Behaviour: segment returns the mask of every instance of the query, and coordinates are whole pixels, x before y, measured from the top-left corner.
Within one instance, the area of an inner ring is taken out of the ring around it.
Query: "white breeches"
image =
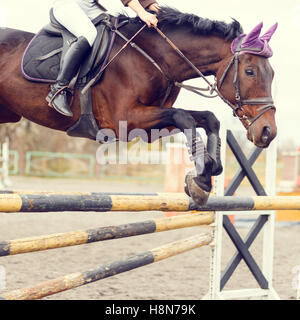
[[[62,1],[55,1],[53,8],[53,13],[56,19],[67,29],[78,38],[78,37],[82,36],[86,38],[91,47],[95,40],[97,35],[97,31],[91,20],[102,13],[101,9],[97,7],[84,8],[81,7],[76,1],[72,0],[64,0]]]

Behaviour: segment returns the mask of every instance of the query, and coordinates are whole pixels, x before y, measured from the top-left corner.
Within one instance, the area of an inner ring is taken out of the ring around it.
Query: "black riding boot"
[[[66,116],[73,116],[73,114],[68,103],[67,98],[67,93],[65,89],[67,89],[70,82],[77,72],[81,64],[90,48],[91,48],[86,38],[84,37],[79,37],[77,41],[72,44],[66,53],[63,59],[62,65],[60,70],[55,84],[51,86],[51,90],[46,98],[46,100],[49,104],[53,108],[60,113]]]

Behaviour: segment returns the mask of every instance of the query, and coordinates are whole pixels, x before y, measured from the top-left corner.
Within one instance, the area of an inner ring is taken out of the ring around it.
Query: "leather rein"
[[[238,74],[239,68],[239,54],[243,51],[251,51],[255,52],[261,49],[246,48],[242,49],[241,47],[242,39],[241,39],[233,56],[228,66],[224,71],[219,84],[219,88],[221,88],[228,73],[232,66],[234,66],[234,79],[233,84],[234,84],[236,104],[233,104],[222,95],[217,86],[217,79],[213,85],[204,75],[180,50],[161,30],[156,27],[154,27],[158,33],[182,58],[208,85],[208,88],[202,88],[183,84],[170,79],[166,75],[158,64],[143,50],[137,45],[133,41],[136,37],[146,26],[146,24],[141,28],[129,39],[121,33],[118,29],[128,23],[128,21],[124,21],[115,27],[108,19],[105,22],[108,27],[126,42],[124,45],[101,70],[101,74],[110,64],[129,44],[151,62],[154,66],[165,78],[168,82],[168,86],[164,97],[161,106],[163,106],[167,100],[171,92],[173,86],[185,89],[207,98],[212,98],[219,97],[228,105],[232,108],[234,116],[238,117],[240,120],[245,122],[248,128],[265,113],[271,109],[276,110],[272,97],[262,97],[254,99],[244,100],[241,99]],[[256,110],[261,112],[251,119],[247,116],[243,108],[244,105],[263,105]],[[100,76],[100,72],[83,88],[82,93],[84,94],[92,85],[96,83]],[[209,95],[202,93],[204,91],[209,92]],[[217,93],[214,96],[213,93]]]

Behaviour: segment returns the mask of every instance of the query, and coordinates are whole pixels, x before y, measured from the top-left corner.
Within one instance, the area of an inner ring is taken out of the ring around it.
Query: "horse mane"
[[[237,20],[233,19],[232,23],[226,23],[222,21],[212,20],[205,18],[200,17],[194,14],[183,13],[176,9],[166,6],[162,6],[157,16],[159,20],[159,28],[162,30],[169,27],[178,27],[182,26],[190,28],[193,33],[201,35],[217,35],[226,40],[232,40],[239,36],[243,31],[241,24]],[[123,14],[120,14],[118,19],[129,19],[129,23],[140,24],[141,20],[137,17],[131,18]]]

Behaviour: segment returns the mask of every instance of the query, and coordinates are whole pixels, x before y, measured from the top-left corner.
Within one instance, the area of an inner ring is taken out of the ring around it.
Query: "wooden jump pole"
[[[209,234],[202,234],[178,241],[138,254],[134,255],[129,258],[102,265],[95,269],[89,270],[85,272],[77,272],[52,280],[41,283],[37,285],[4,293],[0,298],[6,300],[31,300],[38,299],[93,282],[106,278],[131,270],[166,259],[173,256],[210,244],[212,240],[212,236]]]
[[[196,211],[237,211],[266,210],[300,210],[300,197],[294,196],[270,196],[238,197],[227,196],[223,197],[210,196],[206,205],[200,206],[196,205],[188,196],[183,193],[164,193],[142,194],[124,194],[92,193],[83,195],[62,193],[51,193],[47,194],[0,194],[0,212],[51,212],[74,211],[93,211],[98,212],[121,211],[175,211],[179,212]]]
[[[206,212],[204,213],[188,214],[179,216],[161,219],[149,220],[135,223],[89,229],[70,232],[53,234],[27,238],[5,241],[0,241],[0,256],[14,255],[19,254],[38,251],[90,243],[101,241],[116,239],[140,235],[160,232],[202,225],[208,225],[214,222],[214,212]]]

